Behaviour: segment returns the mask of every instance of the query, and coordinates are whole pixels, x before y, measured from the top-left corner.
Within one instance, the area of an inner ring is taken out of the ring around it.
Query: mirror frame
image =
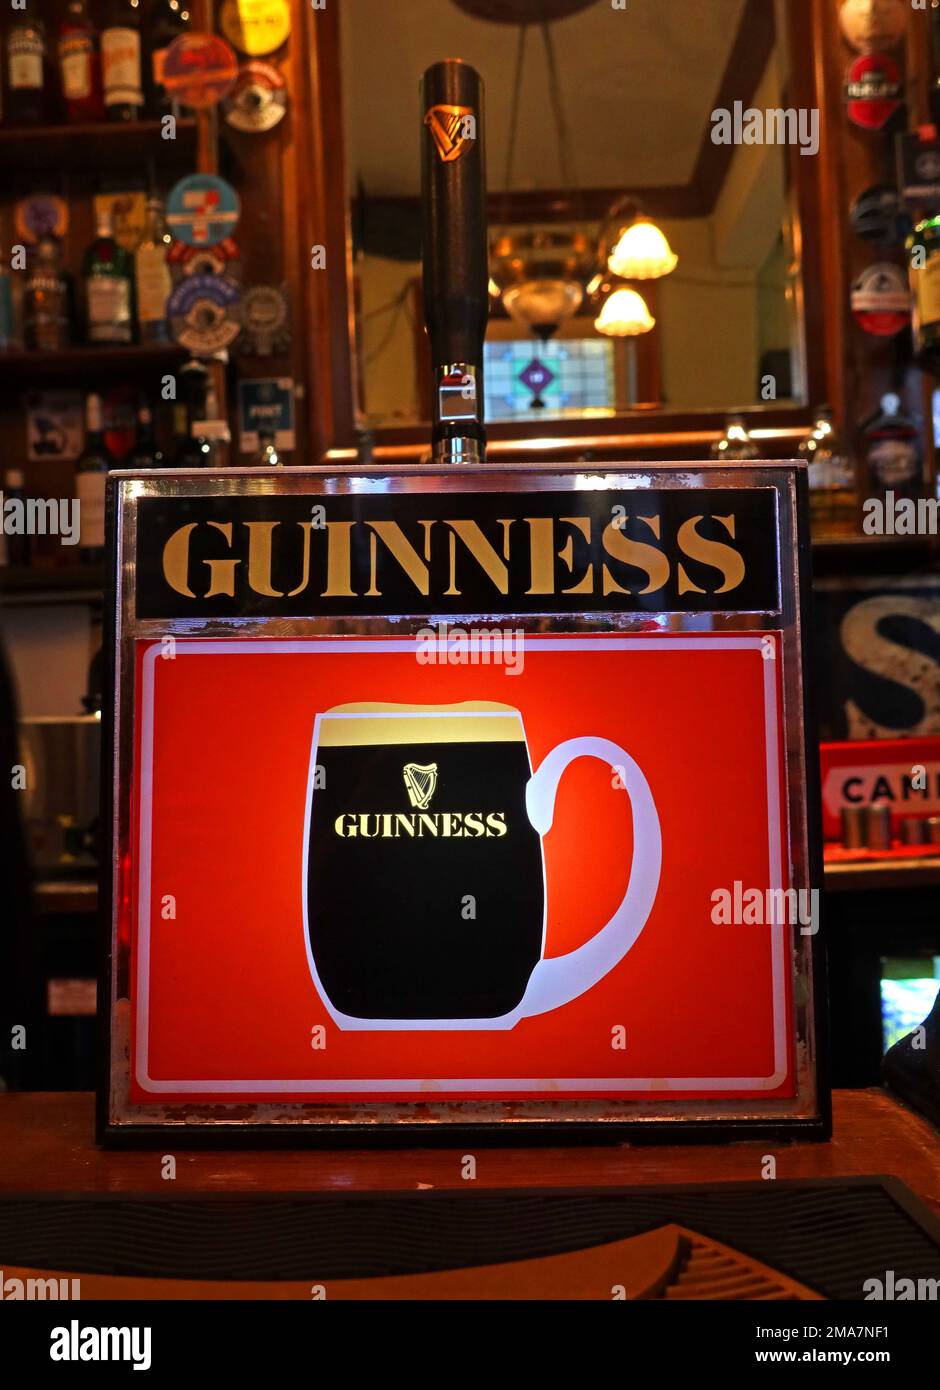
[[[699,459],[723,432],[724,417],[731,411],[742,414],[767,456],[792,457],[812,418],[812,408],[826,401],[842,419],[845,395],[844,360],[845,316],[840,305],[827,314],[820,286],[844,284],[844,233],[837,216],[842,112],[838,99],[837,55],[827,54],[828,24],[824,0],[786,0],[788,53],[810,55],[811,61],[790,63],[788,104],[820,110],[820,149],[815,158],[802,157],[794,146],[788,147],[788,184],[793,216],[793,256],[801,271],[796,280],[796,308],[806,402],[691,411],[642,409],[604,419],[547,421],[542,435],[532,422],[495,422],[489,429],[488,455],[491,459],[529,461],[535,457],[612,459],[648,456]],[[358,456],[356,338],[350,206],[347,199],[343,122],[340,23],[340,0],[320,10],[295,0],[297,26],[305,55],[297,103],[312,119],[296,122],[297,164],[304,173],[297,186],[302,321],[309,325],[305,366],[311,453],[316,458],[344,465]],[[379,462],[416,462],[429,456],[429,426],[419,423],[372,429],[372,457]],[[311,247],[326,247],[325,268],[310,274]],[[747,0],[747,4],[766,11],[768,0]]]

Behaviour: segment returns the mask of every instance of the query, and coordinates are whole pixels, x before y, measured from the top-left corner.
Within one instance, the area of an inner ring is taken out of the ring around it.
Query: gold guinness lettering
[[[209,570],[211,578],[210,586],[205,597],[223,595],[234,598],[235,588],[235,571],[241,561],[237,559],[213,559],[204,561]],[[232,523],[209,522],[208,524],[221,533],[230,548],[232,543]]]
[[[164,577],[168,585],[178,593],[189,598],[197,598],[188,583],[189,555],[190,538],[198,523],[188,523],[171,534],[164,547],[162,561]]]
[[[530,586],[526,593],[530,595],[551,594],[556,592],[555,579],[555,555],[566,564],[570,572],[574,572],[574,548],[573,537],[569,536],[562,550],[556,552],[555,523],[553,518],[527,518],[526,522],[530,529]],[[566,594],[593,593],[593,572],[589,565],[580,581],[571,588],[560,590]],[[590,519],[585,517],[576,518],[564,517],[559,519],[562,524],[574,526],[590,544]]]
[[[461,813],[445,812],[391,813],[351,812],[338,815],[334,822],[335,833],[342,838],[381,839],[408,837],[461,838],[502,838],[508,833],[505,812],[473,812]]]
[[[484,570],[497,592],[504,595],[508,593],[509,585],[508,561],[509,557],[509,531],[511,520],[501,519],[499,523],[503,530],[503,554],[506,560],[501,560],[493,547],[483,534],[478,523],[474,521],[447,520],[446,524],[450,529],[449,545],[450,565],[450,584],[444,595],[457,596],[461,592],[456,586],[455,568],[456,564],[456,539],[459,538]]]
[[[309,586],[310,575],[311,534],[313,527],[313,522],[299,523],[304,536],[303,560],[301,580],[297,587],[289,591],[288,597],[293,597],[303,592]]]
[[[328,521],[326,525],[328,540],[327,585],[323,597],[354,597],[355,593],[351,586],[352,566],[351,534],[354,522]]]
[[[420,522],[425,534],[425,561],[421,559],[402,531],[398,523],[385,521],[366,522],[372,534],[370,538],[370,587],[366,594],[367,597],[381,597],[381,591],[377,586],[377,538],[381,540],[396,561],[422,595],[426,597],[430,594],[430,531],[434,523],[430,521]]]
[[[244,523],[249,532],[249,585],[255,593],[271,597],[284,597],[283,592],[272,587],[271,577],[272,569],[272,546],[273,532],[278,522],[258,522],[250,521]]]
[[[646,587],[638,592],[646,594],[660,590],[668,581],[670,570],[669,562],[665,554],[648,543],[634,540],[625,535],[621,526],[610,523],[603,532],[603,545],[608,554],[615,559],[645,571],[649,581]],[[615,582],[605,564],[603,568],[603,594],[631,592]],[[660,540],[660,518],[643,516],[636,519],[647,525],[656,538]]]
[[[720,571],[724,581],[713,593],[726,593],[740,585],[745,575],[745,564],[739,552],[726,544],[707,539],[698,533],[697,526],[705,517],[698,516],[688,520],[680,526],[677,537],[680,549],[690,558],[701,562]],[[703,593],[708,591],[701,589],[690,581],[681,563],[678,570],[679,578],[679,593],[694,592]],[[735,536],[735,520],[733,515],[717,516],[713,519],[722,524],[734,540]]]
[[[390,573],[406,577],[417,596],[430,601],[463,596],[456,577],[458,542],[475,562],[486,591],[496,598],[510,595],[512,559],[526,563],[529,585],[525,596],[555,596],[657,594],[673,581],[681,594],[728,594],[745,584],[745,558],[736,545],[704,535],[700,528],[706,521],[720,526],[732,542],[736,540],[736,515],[695,515],[679,524],[672,541],[663,537],[663,516],[657,512],[616,522],[589,516],[497,518],[490,525],[501,528],[501,545],[494,544],[474,518],[419,519],[411,524],[423,533],[420,545],[394,520],[330,521],[319,527],[308,521],[261,520],[188,522],[173,531],[162,546],[162,573],[172,591],[190,600],[236,596],[237,574],[249,592],[269,599],[293,598],[312,589],[320,598],[380,599],[401,590],[390,583]],[[717,572],[718,582],[705,588],[690,577],[683,558]],[[209,586],[198,595],[189,584],[192,560],[209,570]],[[617,572],[626,565],[646,576],[644,587],[629,585]],[[213,532],[223,539],[229,555],[214,554],[209,539]],[[639,527],[650,533],[649,542],[635,536]]]

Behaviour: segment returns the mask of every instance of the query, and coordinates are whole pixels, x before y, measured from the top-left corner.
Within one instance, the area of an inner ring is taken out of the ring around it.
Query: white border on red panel
[[[162,651],[158,640],[143,656],[142,685],[138,908],[136,954],[135,1074],[138,1085],[148,1093],[214,1096],[245,1094],[421,1094],[426,1100],[429,1090],[465,1093],[543,1093],[553,1097],[625,1092],[769,1091],[778,1088],[788,1076],[788,1034],[786,1018],[786,978],[789,942],[787,923],[773,924],[772,973],[774,1072],[766,1077],[576,1078],[465,1078],[415,1079],[155,1080],[148,1075],[149,1039],[152,814],[154,704],[154,666]],[[668,634],[649,636],[542,636],[525,634],[526,649],[549,652],[669,649],[713,651],[717,644],[727,650],[751,650],[762,656],[763,672],[770,890],[783,888],[781,855],[780,716],[775,661],[764,659],[763,648],[769,636],[779,651],[779,634],[685,636]],[[175,660],[187,655],[372,654],[415,652],[417,638],[361,640],[311,637],[303,640],[281,641],[252,638],[229,640],[175,639]]]

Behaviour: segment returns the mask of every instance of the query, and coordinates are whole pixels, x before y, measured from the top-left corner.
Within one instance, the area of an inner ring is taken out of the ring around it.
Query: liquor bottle
[[[879,411],[863,424],[863,441],[871,495],[884,497],[889,491],[895,499],[918,499],[925,494],[925,482],[918,430],[913,421],[901,413],[899,395],[888,392],[881,400]]]
[[[909,261],[909,274],[912,298],[912,326],[915,356],[920,364],[929,369],[940,370],[940,216],[919,221],[906,243]]]
[[[104,119],[104,109],[96,29],[88,13],[88,0],[70,0],[59,28],[58,50],[59,80],[63,113],[66,121],[92,123]]]
[[[172,279],[167,261],[167,252],[170,241],[163,214],[163,205],[159,199],[153,198],[147,202],[147,218],[144,234],[134,254],[138,324],[140,341],[146,343],[169,341],[169,329],[166,317],[166,304],[172,289]]]
[[[127,460],[127,468],[143,471],[167,466],[164,455],[157,445],[154,430],[152,414],[148,406],[141,406],[138,411],[138,426],[136,443]]]
[[[23,331],[24,274],[19,270],[14,271],[11,263],[7,260],[9,243],[6,237],[6,226],[2,211],[0,209],[0,351],[18,350],[23,348]]]
[[[432,368],[432,456],[435,464],[474,464],[482,461],[485,453],[483,360],[483,342],[489,310],[482,83],[478,73],[464,61],[448,60],[431,66],[423,75],[421,145],[423,225],[423,294]],[[456,121],[451,113],[459,108],[462,116]]]
[[[188,461],[184,464],[178,462],[177,466],[215,468],[226,466],[230,439],[228,424],[221,416],[216,392],[211,383],[206,386],[203,411],[194,413],[191,420],[190,433],[186,454]]]
[[[4,222],[0,216],[0,352],[12,350],[19,346],[15,307],[13,270],[6,264],[6,244],[4,236]]]
[[[179,117],[182,112],[178,102],[172,101],[162,84],[163,68],[167,49],[174,40],[188,31],[191,21],[190,12],[181,0],[156,0],[156,12],[153,16],[149,32],[149,44],[151,52],[151,67],[149,75],[148,109],[156,117],[171,113]]]
[[[84,449],[76,467],[76,495],[80,505],[80,535],[79,542],[80,558],[83,563],[94,564],[103,560],[105,539],[105,495],[107,474],[114,462],[104,442],[102,401],[99,395],[89,394],[86,403],[86,428]]]
[[[62,268],[60,242],[53,236],[42,236],[37,245],[25,288],[24,299],[24,341],[27,349],[44,352],[56,352],[67,346],[70,338],[69,309],[70,292],[67,278]]]
[[[258,450],[252,461],[252,466],[283,466],[284,460],[277,450],[274,432],[268,427],[259,427],[259,443]]]
[[[11,274],[2,261],[2,247],[0,247],[0,352],[13,350],[15,343],[15,332],[13,302],[13,283]]]
[[[713,444],[710,451],[712,459],[740,462],[745,462],[759,457],[759,450],[747,430],[743,416],[734,414],[728,418],[725,435]]]
[[[834,428],[830,407],[824,406],[817,411],[813,428],[799,447],[799,454],[807,463],[811,528],[814,536],[849,536],[857,533],[857,500],[855,488],[853,462],[842,449]]]
[[[178,461],[187,443],[189,435],[189,417],[187,408],[184,402],[176,401],[172,408],[172,431],[175,444],[173,451],[174,466],[178,466]],[[167,466],[171,466],[168,459]]]
[[[139,0],[111,0],[109,18],[102,30],[101,43],[103,89],[107,118],[112,122],[140,120],[144,103],[142,67],[141,24]]]
[[[25,528],[21,534],[15,533],[6,534],[0,526],[0,545],[4,545],[5,555],[1,562],[10,566],[27,567],[30,563],[30,545],[31,539]],[[26,502],[25,476],[21,469],[14,468],[4,471],[2,491],[4,502],[11,501]]]
[[[93,344],[130,344],[133,340],[133,260],[131,254],[117,243],[112,234],[112,223],[109,211],[103,207],[97,218],[97,236],[86,252],[83,267],[87,340]]]
[[[6,53],[6,100],[5,119],[11,125],[33,125],[48,122],[52,115],[52,88],[45,25],[41,20],[22,14],[13,19],[7,34]]]
[[[212,457],[212,443],[202,435],[197,422],[193,422],[188,433],[185,437],[174,462],[174,467],[180,469],[189,469],[209,467],[213,466]]]
[[[214,466],[212,441],[205,436],[202,431],[203,421],[194,419],[189,423],[188,431],[181,444],[173,465],[179,469],[194,469]]]
[[[207,403],[209,392],[209,371],[204,363],[196,359],[190,359],[180,368],[179,377],[185,404],[185,415],[184,430],[174,462],[175,468],[190,469],[211,466],[212,450],[211,441],[202,433],[202,425],[208,412]]]

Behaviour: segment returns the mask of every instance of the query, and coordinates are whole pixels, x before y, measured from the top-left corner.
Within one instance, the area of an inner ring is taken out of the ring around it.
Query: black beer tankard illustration
[[[335,1024],[346,1030],[503,1029],[572,1001],[599,982],[629,951],[646,924],[658,889],[662,847],[658,814],[646,777],[626,751],[605,737],[577,737],[559,744],[532,772],[520,711],[487,701],[435,706],[376,703],[341,705],[316,716],[307,793],[303,889],[307,955],[314,984]],[[585,755],[616,768],[632,804],[633,854],[623,899],[609,922],[584,944],[563,956],[545,959],[546,894],[541,836],[551,828],[557,787],[568,764]]]

